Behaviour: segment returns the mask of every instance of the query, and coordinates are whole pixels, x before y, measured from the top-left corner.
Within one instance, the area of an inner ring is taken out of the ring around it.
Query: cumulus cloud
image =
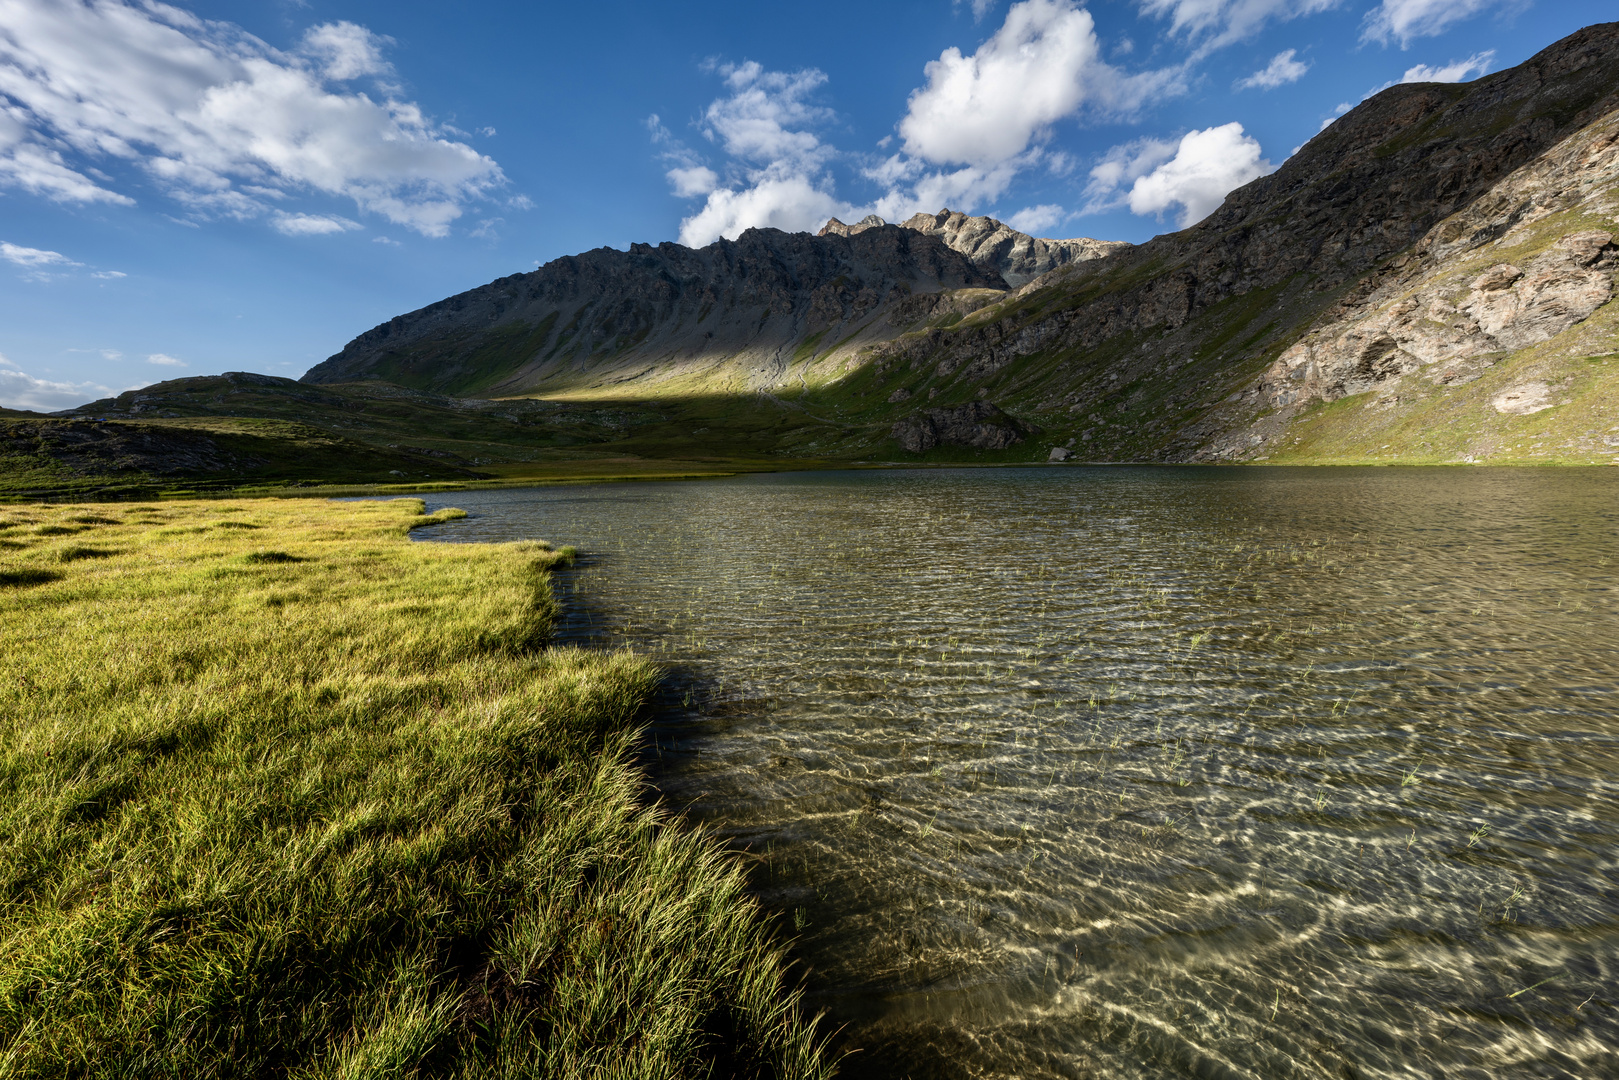
[[[933,212],[946,207],[970,212],[981,204],[994,201],[1007,191],[1019,172],[1039,161],[1040,151],[1036,150],[988,168],[969,166],[953,170],[930,170],[918,159],[897,154],[863,170],[863,174],[888,189],[874,202],[873,211],[888,220],[902,220],[918,212]]]
[[[1185,91],[1179,68],[1128,74],[1104,62],[1091,15],[1072,0],[1024,0],[1011,6],[1001,27],[970,56],[952,47],[924,67],[924,83],[910,95],[906,113],[897,126],[901,149],[882,158],[842,154],[818,134],[836,116],[815,98],[828,79],[822,71],[772,72],[755,62],[713,67],[728,91],[706,109],[697,125],[704,140],[729,159],[721,170],[674,136],[656,115],[648,118],[647,127],[667,164],[666,176],[677,196],[704,199],[703,207],[681,223],[680,242],[694,246],[737,235],[750,226],[813,230],[830,216],[858,218],[872,211],[892,221],[946,207],[969,211],[1003,196],[1021,171],[1042,165],[1061,175],[1073,167],[1069,158],[1044,147],[1054,125],[1070,117],[1123,119],[1153,100]],[[829,165],[847,158],[883,193],[868,205],[855,207],[835,194]]]
[[[382,57],[383,46],[393,44],[393,39],[374,34],[366,28],[346,21],[315,26],[307,31],[303,39],[301,51],[315,60],[325,78],[337,81],[348,81],[364,76],[384,76],[392,74],[393,69]]]
[[[1024,208],[1011,215],[1007,220],[1007,224],[1019,231],[1033,235],[1037,235],[1051,230],[1068,216],[1068,212],[1063,207],[1053,204],[1043,204]]]
[[[1086,214],[1118,209],[1127,204],[1130,185],[1176,155],[1179,143],[1174,140],[1161,140],[1148,137],[1112,147],[1090,171],[1090,180],[1085,190],[1087,202],[1080,212]]]
[[[729,92],[708,105],[698,126],[702,137],[733,159],[731,181],[722,183],[720,174],[703,163],[700,155],[672,135],[655,114],[647,122],[654,142],[662,146],[672,191],[684,198],[706,197],[702,207],[681,222],[680,243],[702,247],[723,237],[733,239],[752,226],[794,231],[816,230],[830,216],[849,214],[851,206],[834,195],[826,164],[838,153],[809,129],[833,118],[832,111],[815,103],[811,95],[827,81],[823,72],[813,69],[790,73],[769,71],[754,61],[715,67]]]
[[[1043,146],[1056,122],[1074,116],[1116,119],[1128,116],[1150,101],[1185,91],[1179,72],[1173,68],[1128,75],[1104,62],[1091,15],[1068,0],[1026,0],[1011,7],[1001,28],[970,57],[951,47],[924,68],[926,83],[912,94],[899,128],[902,150],[863,172],[888,190],[874,205],[881,216],[896,220],[918,211],[933,212],[947,206],[969,212],[1004,195],[1020,172],[1043,164],[1060,174],[1072,166],[1066,155],[1048,153]]]
[[[149,363],[161,366],[186,367],[189,365],[177,358],[161,353],[149,354],[146,358]]]
[[[1495,56],[1495,50],[1490,50],[1438,67],[1418,64],[1408,69],[1399,81],[1403,84],[1423,82],[1457,83],[1476,75],[1480,77],[1489,71]]]
[[[272,218],[272,224],[279,231],[288,236],[303,236],[326,235],[361,229],[360,223],[335,215],[315,215],[300,213],[287,213],[277,211]]]
[[[1236,83],[1238,89],[1256,88],[1270,90],[1300,80],[1309,69],[1309,64],[1295,60],[1296,50],[1288,49],[1276,55],[1265,68]]]
[[[830,217],[851,214],[852,208],[804,176],[782,175],[761,178],[750,186],[735,190],[721,188],[710,193],[702,209],[681,223],[680,242],[693,247],[703,246],[722,237],[733,239],[750,227],[768,227],[793,232],[814,231]]]
[[[261,217],[273,200],[310,192],[351,199],[360,209],[430,236],[444,236],[467,202],[485,196],[505,180],[497,163],[457,141],[387,84],[376,84],[377,96],[330,84],[390,73],[380,51],[387,41],[352,23],[323,24],[308,31],[297,54],[281,53],[233,25],[203,19],[155,0],[136,5],[122,0],[0,0],[0,93],[9,101],[0,114],[0,182],[62,202],[132,202],[100,168],[120,163],[135,167],[196,216]]]
[[[1026,0],[1012,6],[1001,28],[970,57],[952,46],[925,67],[926,84],[911,94],[907,113],[898,128],[906,153],[934,164],[970,165],[984,169],[1011,160],[1045,138],[1053,124],[1087,107],[1101,114],[1128,114],[1175,85],[1173,72],[1156,72],[1128,77],[1103,61],[1091,14],[1068,0]]]
[[[1275,170],[1275,165],[1261,157],[1261,144],[1245,133],[1241,123],[1233,123],[1188,133],[1175,144],[1146,139],[1114,150],[1092,171],[1091,202],[1087,212],[1124,205],[1138,215],[1159,215],[1178,205],[1177,224],[1186,229],[1215,211],[1230,191]]]
[[[1141,0],[1140,7],[1144,15],[1170,19],[1170,31],[1197,43],[1196,56],[1250,37],[1272,22],[1286,21],[1326,11],[1337,6],[1340,0]]]
[[[115,393],[111,388],[92,382],[66,382],[36,378],[23,371],[5,357],[0,354],[0,405],[9,408],[48,412],[71,408],[99,398],[111,396]]]
[[[1381,0],[1379,6],[1367,13],[1361,40],[1389,43],[1397,40],[1402,48],[1408,48],[1414,39],[1441,34],[1455,23],[1468,19],[1486,10],[1516,0]]]
[[[833,119],[832,110],[814,104],[809,96],[827,81],[827,75],[814,68],[791,73],[767,71],[754,60],[737,65],[723,65],[717,69],[732,93],[711,103],[704,115],[703,133],[710,141],[717,141],[728,154],[754,162],[812,167],[824,161],[831,152],[807,127]]]
[[[675,194],[681,197],[696,197],[706,195],[715,190],[719,184],[719,177],[712,169],[701,165],[671,168],[666,175]]]
[[[1394,85],[1427,82],[1456,83],[1475,75],[1482,75],[1488,72],[1495,56],[1495,50],[1488,50],[1439,67],[1419,64],[1407,69],[1400,79],[1385,82],[1371,89],[1363,96],[1364,100]],[[1348,111],[1349,105],[1340,105],[1339,114]],[[1322,124],[1323,129],[1330,123],[1330,119]]]

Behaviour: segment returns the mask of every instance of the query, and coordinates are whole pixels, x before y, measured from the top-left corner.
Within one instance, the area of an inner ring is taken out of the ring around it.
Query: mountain
[[[758,229],[696,251],[671,244],[589,252],[472,290],[368,331],[304,377],[308,383],[384,380],[443,394],[658,406],[719,448],[746,435],[754,452],[837,458],[1024,460],[1067,452],[1082,460],[1384,460],[1391,448],[1405,460],[1608,460],[1603,413],[1612,383],[1603,356],[1613,353],[1614,121],[1619,102],[1619,23],[1581,29],[1518,66],[1469,83],[1395,85],[1361,103],[1303,146],[1275,172],[1234,191],[1205,221],[1140,245],[1030,238],[993,219],[946,211],[891,225],[873,217],[851,226],[832,219],[817,237]],[[1539,435],[1524,440],[1513,426],[1532,416]],[[759,426],[785,409],[802,422]],[[1342,403],[1371,395],[1373,416]],[[1578,435],[1553,432],[1565,415]]]
[[[1096,259],[1133,246],[1125,242],[1096,240],[1087,238],[1059,240],[1036,238],[1017,231],[991,217],[974,217],[945,209],[936,214],[918,213],[903,223],[902,227],[941,239],[985,271],[997,274],[1013,289],[1059,266]],[[818,234],[848,236],[887,225],[883,218],[870,214],[852,227],[832,217]]]
[[[946,211],[897,224],[829,221],[820,236],[759,229],[697,250],[671,244],[591,251],[454,296],[366,332],[297,381],[241,373],[175,380],[92,404],[55,420],[0,418],[0,464],[18,476],[71,476],[77,491],[99,469],[145,484],[166,477],[465,477],[692,472],[840,460],[959,461],[1619,462],[1619,243],[1619,23],[1587,27],[1514,68],[1465,84],[1395,85],[1368,99],[1306,143],[1274,173],[1235,191],[1202,223],[1137,245],[1031,238],[993,219]],[[87,417],[110,417],[115,425],[74,428]]]
[[[433,392],[503,396],[631,387],[634,393],[741,392],[781,387],[794,381],[794,370],[826,340],[846,349],[882,340],[941,313],[963,313],[1004,293],[1008,285],[994,269],[984,269],[936,237],[905,229],[885,228],[823,238],[759,228],[695,251],[674,243],[632,245],[628,252],[605,248],[553,261],[530,273],[504,278],[383,324],[357,338],[303,377],[311,383],[382,379]]]

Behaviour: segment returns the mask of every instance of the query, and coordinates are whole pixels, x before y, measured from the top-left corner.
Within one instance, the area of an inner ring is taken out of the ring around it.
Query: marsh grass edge
[[[420,500],[348,503],[268,499],[0,505],[0,1074],[7,1077],[830,1076],[831,1064],[787,977],[785,952],[747,892],[743,870],[712,841],[650,804],[632,757],[658,670],[633,655],[546,647],[555,610],[548,572],[568,555],[541,544],[412,544],[408,531],[461,513],[425,514]]]

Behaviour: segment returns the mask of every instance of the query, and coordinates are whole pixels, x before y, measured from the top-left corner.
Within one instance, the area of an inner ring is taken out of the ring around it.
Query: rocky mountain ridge
[[[935,214],[918,213],[901,223],[901,227],[939,238],[986,271],[999,274],[1011,288],[1017,288],[1052,270],[1071,264],[1092,261],[1132,247],[1128,242],[1087,239],[1043,239],[1024,234],[993,218],[982,216],[970,216],[947,208]],[[848,236],[888,224],[876,215],[869,215],[854,225],[847,225],[834,217],[816,234]]]
[[[898,372],[906,389],[939,396],[983,391],[1009,409],[1021,399],[1024,414],[1050,428],[1052,415],[1077,412],[1084,455],[1108,459],[1221,460],[1255,456],[1280,433],[1277,425],[1254,423],[1274,406],[1249,380],[1303,335],[1317,318],[1357,310],[1396,268],[1390,264],[1443,221],[1439,239],[1452,246],[1471,235],[1465,211],[1488,205],[1496,183],[1609,115],[1619,106],[1619,23],[1585,28],[1516,67],[1468,84],[1396,85],[1365,101],[1305,145],[1275,173],[1232,192],[1219,210],[1192,228],[1160,237],[1089,266],[1057,268],[955,326],[904,337],[875,350],[869,360],[879,372]]]
[[[1468,83],[1391,86],[1336,120],[1269,175],[1234,191],[1204,222],[1136,246],[1029,238],[994,220],[945,211],[893,226],[871,218],[852,226],[833,220],[815,237],[756,230],[697,252],[670,244],[593,252],[483,287],[378,327],[305,376],[310,382],[378,378],[440,392],[598,401],[700,399],[793,410],[814,421],[777,446],[776,453],[831,457],[1046,456],[1054,443],[1080,459],[1226,461],[1272,456],[1302,442],[1293,426],[1346,398],[1383,391],[1432,369],[1430,382],[1468,402],[1522,353],[1575,339],[1597,349],[1611,302],[1614,223],[1599,210],[1611,186],[1604,130],[1619,108],[1619,23],[1582,29],[1517,66]],[[977,401],[999,409],[1015,439],[978,433]],[[715,404],[729,425],[749,407]],[[1490,398],[1530,400],[1506,386]]]
[[[393,320],[367,332],[303,377],[313,383],[382,378],[426,390],[496,396],[640,383],[665,384],[693,381],[729,391],[769,389],[786,383],[795,350],[807,339],[861,337],[862,342],[892,336],[950,304],[967,310],[1005,291],[1008,284],[992,269],[985,270],[936,237],[888,226],[844,236],[816,237],[757,228],[697,250],[674,244],[633,244],[627,252],[604,248],[553,261],[533,272],[505,278]],[[993,290],[977,300],[954,295],[963,290]]]
[[[1549,243],[1532,243],[1545,219],[1573,210],[1598,221],[1614,222],[1610,189],[1619,179],[1619,117],[1611,115],[1582,130],[1499,183],[1483,197],[1431,231],[1402,256],[1394,274],[1284,352],[1262,377],[1264,388],[1274,406],[1283,407],[1372,391],[1389,379],[1419,372],[1441,385],[1465,385],[1506,354],[1551,339],[1590,317],[1612,298],[1619,253],[1611,228],[1555,232]],[[1513,262],[1497,257],[1512,252]]]

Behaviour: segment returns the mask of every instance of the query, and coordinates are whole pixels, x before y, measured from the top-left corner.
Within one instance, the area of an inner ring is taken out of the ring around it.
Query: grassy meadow
[[[712,842],[649,806],[630,755],[657,671],[635,656],[544,648],[553,611],[547,571],[570,554],[539,544],[411,544],[408,529],[432,521],[418,501],[243,500],[0,506],[0,1077],[823,1077],[831,1071],[783,978],[784,961],[732,866]]]

